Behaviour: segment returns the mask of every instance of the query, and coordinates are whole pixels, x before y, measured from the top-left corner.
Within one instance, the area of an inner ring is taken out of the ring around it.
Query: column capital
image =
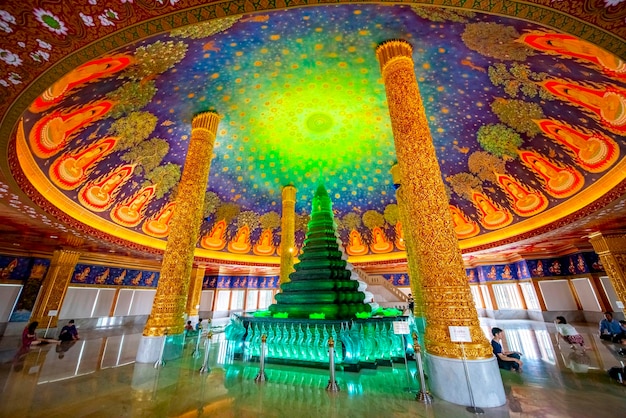
[[[381,71],[385,68],[388,63],[397,58],[407,58],[412,60],[413,47],[408,41],[397,39],[399,40],[389,40],[382,43],[376,48],[376,55],[380,65]]]
[[[76,264],[81,255],[81,252],[77,251],[73,248],[72,249],[64,248],[61,248],[54,250],[52,259],[51,263],[53,264],[57,263],[58,264]]]
[[[287,185],[282,188],[282,201],[285,202],[295,202],[296,194],[297,189],[292,185]]]
[[[593,247],[595,252],[599,255],[612,252],[622,253],[626,253],[626,231],[613,231],[611,232],[597,232],[589,235],[589,240]]]
[[[218,113],[212,111],[200,113],[194,116],[192,120],[192,131],[197,129],[208,130],[206,131],[217,132],[217,126],[219,123],[220,117]]]

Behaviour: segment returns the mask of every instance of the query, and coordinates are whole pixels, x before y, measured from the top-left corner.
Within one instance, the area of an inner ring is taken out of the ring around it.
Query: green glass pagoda
[[[290,281],[281,285],[281,292],[275,296],[277,303],[270,306],[268,310],[274,314],[287,313],[290,318],[300,318],[319,317],[323,314],[324,319],[353,319],[357,313],[371,311],[370,305],[364,302],[365,294],[358,290],[360,283],[350,278],[352,274],[338,240],[334,223],[331,200],[324,186],[319,185],[312,202],[312,211],[302,252],[293,272],[289,275]]]

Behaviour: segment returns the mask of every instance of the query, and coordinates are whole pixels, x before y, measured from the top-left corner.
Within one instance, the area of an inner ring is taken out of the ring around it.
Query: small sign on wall
[[[617,308],[624,309],[624,303],[621,301],[616,301],[616,304]]]
[[[469,327],[465,326],[449,326],[450,337],[452,342],[472,342],[472,340]]]
[[[404,321],[394,321],[393,324],[394,334],[401,335],[405,335],[410,333],[409,329],[409,325],[408,322]]]
[[[58,310],[49,310],[48,315],[50,317],[52,317],[57,316],[58,312]]]

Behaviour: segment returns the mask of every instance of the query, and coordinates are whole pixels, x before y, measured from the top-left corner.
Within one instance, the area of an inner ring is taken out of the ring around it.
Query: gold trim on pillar
[[[403,191],[407,209],[408,227],[415,240],[413,249],[406,254],[409,259],[414,257],[422,275],[422,284],[426,322],[425,343],[426,349],[430,354],[450,358],[464,358],[461,344],[450,341],[449,326],[468,326],[473,342],[464,345],[466,357],[470,359],[481,359],[493,357],[492,349],[480,326],[477,313],[466,276],[463,261],[453,226],[441,173],[414,71],[411,44],[402,40],[392,40],[379,45],[376,52],[380,65],[386,92],[398,163],[401,174]]]
[[[282,207],[281,230],[280,283],[284,283],[289,282],[289,274],[294,271],[295,234],[295,211],[296,189],[293,185],[289,185],[282,188]]]
[[[31,316],[31,321],[39,321],[39,328],[43,328],[49,326],[52,328],[56,327],[58,322],[58,312],[60,310],[71,279],[80,256],[80,252],[67,250],[55,250],[53,254],[50,266],[42,285],[36,305]],[[47,314],[52,310],[57,310],[57,315],[51,318]]]
[[[413,314],[417,317],[424,318],[424,305],[422,283],[422,276],[418,262],[415,256],[415,245],[416,239],[413,232],[414,230],[408,227],[410,224],[407,213],[406,200],[404,195],[404,191],[402,187],[402,178],[398,163],[391,168],[392,179],[397,188],[396,191],[396,199],[398,207],[398,212],[401,223],[403,227],[403,232],[407,254],[412,254],[412,256],[407,258],[407,267],[410,287],[414,301],[414,305]]]
[[[152,309],[143,332],[143,336],[162,336],[167,332],[172,335],[182,333],[184,326],[183,316],[185,311],[196,244],[198,240],[211,160],[219,119],[218,113],[207,112],[195,116],[192,121],[191,137],[181,180],[178,186],[176,205],[170,224],[171,228],[163,258],[160,277]]]
[[[203,283],[206,267],[196,267],[192,270],[190,284],[187,301],[187,307],[186,311],[189,317],[195,316],[199,316],[199,309],[198,307],[200,303]]]
[[[622,233],[616,233],[612,234],[599,232],[589,236],[592,245],[596,253],[598,254],[608,276],[616,292],[619,301],[626,303],[626,234]],[[622,308],[622,312],[626,314],[626,309]]]

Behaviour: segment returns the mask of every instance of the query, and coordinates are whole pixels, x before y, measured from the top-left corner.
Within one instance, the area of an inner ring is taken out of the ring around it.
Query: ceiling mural
[[[297,189],[297,241],[301,243],[313,193],[320,182],[328,189],[345,249],[352,256],[401,253],[404,249],[391,170],[396,161],[386,98],[375,53],[375,46],[388,39],[406,39],[414,48],[415,71],[450,201],[450,212],[462,247],[469,248],[532,230],[576,212],[624,180],[626,120],[626,63],[616,56],[584,40],[525,21],[472,12],[408,6],[387,6],[363,4],[301,8],[217,19],[153,36],[97,57],[57,79],[24,111],[17,139],[19,161],[26,176],[51,203],[98,230],[157,248],[167,239],[169,221],[176,204],[176,187],[184,165],[193,115],[210,109],[220,115],[198,249],[234,254],[275,256],[280,238],[281,188],[292,183]]]

